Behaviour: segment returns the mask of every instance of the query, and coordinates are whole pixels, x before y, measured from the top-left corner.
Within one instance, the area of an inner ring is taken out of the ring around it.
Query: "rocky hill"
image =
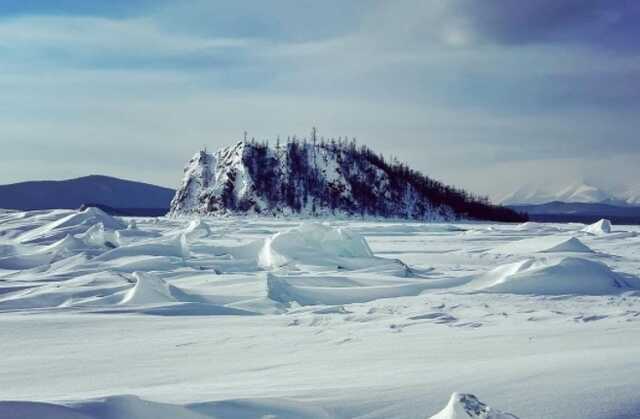
[[[205,151],[198,152],[187,164],[182,184],[171,203],[170,215],[196,214],[217,215],[246,213],[272,215],[329,215],[386,217],[430,221],[452,220],[462,218],[501,221],[523,221],[523,216],[507,208],[490,204],[486,198],[476,196],[429,178],[401,163],[388,161],[364,146],[358,147],[354,141],[299,141],[294,139],[282,145],[278,142],[275,146],[253,141],[242,141],[211,154]]]

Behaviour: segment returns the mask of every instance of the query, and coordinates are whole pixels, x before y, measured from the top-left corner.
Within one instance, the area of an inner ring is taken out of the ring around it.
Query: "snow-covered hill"
[[[215,215],[245,213],[274,215],[285,214],[320,215],[348,215],[386,217],[431,221],[464,218],[486,219],[500,221],[521,221],[522,217],[509,209],[489,204],[485,198],[479,198],[431,179],[399,163],[389,163],[366,147],[356,147],[354,142],[300,142],[293,140],[282,146],[271,147],[267,144],[243,141],[212,154],[202,150],[191,159],[185,169],[184,179],[171,204],[171,215],[198,214]]]

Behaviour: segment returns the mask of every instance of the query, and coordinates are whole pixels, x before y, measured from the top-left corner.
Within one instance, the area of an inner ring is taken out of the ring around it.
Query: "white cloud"
[[[169,25],[165,14],[118,20],[88,17],[22,17],[0,20],[0,50],[4,53],[0,78],[0,118],[3,166],[11,168],[5,182],[49,175],[59,177],[82,175],[87,170],[176,186],[184,161],[202,144],[214,148],[236,140],[245,129],[258,138],[306,134],[312,125],[319,126],[324,136],[353,136],[388,155],[394,154],[434,177],[495,196],[517,184],[538,180],[543,165],[543,173],[564,184],[595,169],[612,182],[629,182],[634,176],[619,176],[619,156],[639,151],[636,133],[640,126],[633,110],[603,108],[587,100],[597,93],[606,100],[633,99],[633,88],[624,89],[624,75],[639,71],[640,59],[629,55],[604,55],[588,48],[538,44],[519,47],[494,45],[479,39],[465,18],[453,13],[446,0],[423,2],[381,2],[364,10],[352,26],[341,23],[328,31],[306,36],[266,33],[248,35],[218,28],[218,32]],[[597,85],[588,84],[593,74],[604,79]],[[312,15],[293,26],[301,30]],[[627,164],[628,173],[639,167]],[[10,163],[28,160],[31,164]],[[575,83],[583,76],[587,82]]]

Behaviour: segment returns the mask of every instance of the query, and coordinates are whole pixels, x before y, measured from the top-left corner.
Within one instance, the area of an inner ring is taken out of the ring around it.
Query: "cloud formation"
[[[353,136],[388,155],[394,155],[433,176],[496,197],[523,183],[537,182],[551,174],[559,185],[599,172],[598,182],[617,185],[628,182],[639,165],[640,52],[637,46],[640,7],[633,1],[576,0],[523,2],[457,0],[339,1],[318,2],[277,0],[265,5],[250,1],[140,1],[88,2],[72,0],[54,1],[5,1],[0,7],[0,54],[2,58],[0,116],[3,150],[0,163],[8,169],[0,183],[36,178],[60,178],[98,172],[176,186],[183,163],[202,145],[212,148],[232,143],[245,129],[258,138],[305,134],[315,124],[325,136]]]

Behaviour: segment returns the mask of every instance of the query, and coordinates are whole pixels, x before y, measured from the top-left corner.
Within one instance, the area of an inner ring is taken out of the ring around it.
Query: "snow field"
[[[583,225],[430,224],[331,220],[324,223],[263,218],[121,219],[90,209],[82,212],[66,211],[0,212],[0,352],[0,417],[37,418],[287,418],[515,418],[488,406],[466,391],[522,418],[631,418],[640,416],[640,361],[636,355],[640,339],[640,241],[635,227],[619,226],[609,230],[605,221],[586,232]]]

